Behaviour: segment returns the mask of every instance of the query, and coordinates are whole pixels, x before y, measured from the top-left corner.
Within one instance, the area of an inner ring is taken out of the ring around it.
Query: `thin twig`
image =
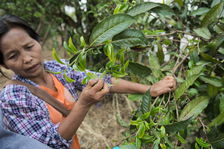
[[[178,67],[180,67],[185,60],[186,60],[189,55],[188,53],[187,55],[185,55],[181,61],[175,65],[173,69],[172,70],[172,74],[175,74],[176,70],[177,72]]]
[[[122,97],[126,100],[128,107],[131,112],[133,111],[133,109],[131,105],[129,100],[126,95],[122,95]]]
[[[176,101],[175,102],[176,111],[177,119],[179,118],[179,113]]]
[[[156,98],[152,104],[151,107],[153,107],[159,98],[160,97],[156,97]]]
[[[166,108],[168,104],[169,104],[171,96],[171,92],[169,92],[169,94],[167,102],[165,105]]]
[[[203,128],[204,133],[206,134],[206,130],[208,127],[202,122],[201,118],[198,118],[198,119],[200,122]]]
[[[131,137],[135,136],[137,134],[135,133],[131,134],[131,135],[124,138],[120,141],[119,142],[118,144],[117,142],[117,146],[121,145],[123,142],[124,141]]]

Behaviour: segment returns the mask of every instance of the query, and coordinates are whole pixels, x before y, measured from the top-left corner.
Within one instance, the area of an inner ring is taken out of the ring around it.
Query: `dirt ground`
[[[106,149],[106,147],[112,148],[118,144],[120,144],[123,137],[121,133],[125,131],[125,128],[122,127],[117,123],[116,118],[116,114],[120,114],[123,119],[128,122],[128,119],[130,119],[130,114],[132,110],[136,108],[135,104],[127,99],[126,95],[121,95],[115,94],[113,95],[108,95],[102,102],[98,103],[91,108],[82,124],[77,133],[80,141],[81,147],[81,149]],[[43,50],[43,52],[44,58],[48,60],[51,59],[51,52],[46,50]],[[0,75],[0,88],[7,80],[7,79]],[[8,76],[12,76],[12,72],[3,69],[3,70]]]

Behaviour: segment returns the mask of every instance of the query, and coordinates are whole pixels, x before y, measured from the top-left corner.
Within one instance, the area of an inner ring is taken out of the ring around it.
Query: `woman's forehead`
[[[9,47],[13,46],[25,46],[23,45],[28,43],[26,42],[29,42],[33,40],[24,29],[20,28],[13,28],[3,36],[1,40],[1,48],[5,48],[3,47],[8,46],[6,47],[11,46]]]

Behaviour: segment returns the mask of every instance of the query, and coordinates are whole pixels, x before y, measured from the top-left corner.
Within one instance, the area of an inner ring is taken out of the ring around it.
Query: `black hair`
[[[1,43],[1,39],[6,33],[10,31],[10,29],[14,28],[19,27],[23,29],[27,32],[29,36],[39,42],[40,41],[40,37],[38,33],[36,33],[36,31],[32,28],[30,26],[26,21],[19,17],[14,15],[11,15],[7,14],[9,15],[5,15],[1,17],[0,18],[0,43]],[[3,65],[4,64],[3,55],[1,51],[1,44],[0,46],[0,65]],[[1,70],[0,69],[0,75],[1,73],[4,77],[5,76]]]

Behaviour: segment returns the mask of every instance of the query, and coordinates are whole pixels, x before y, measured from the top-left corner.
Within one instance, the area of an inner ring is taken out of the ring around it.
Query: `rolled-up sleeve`
[[[65,149],[70,148],[71,140],[66,140],[59,135],[58,130],[59,124],[53,124],[50,119],[45,103],[40,99],[32,94],[26,87],[17,85],[9,85],[3,89],[0,94],[0,98],[1,106],[3,114],[3,121],[6,128],[12,131],[35,139],[53,148],[58,149]]]

